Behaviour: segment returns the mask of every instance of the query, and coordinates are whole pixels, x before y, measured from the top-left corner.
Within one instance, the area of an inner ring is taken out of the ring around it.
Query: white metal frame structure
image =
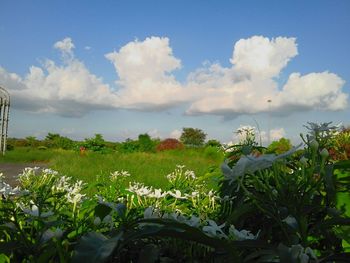
[[[6,150],[6,144],[8,128],[9,115],[10,101],[10,96],[9,94],[4,88],[0,87],[0,150],[3,155],[5,154]]]

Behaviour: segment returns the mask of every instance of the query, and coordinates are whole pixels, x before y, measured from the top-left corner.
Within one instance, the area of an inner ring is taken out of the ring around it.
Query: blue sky
[[[102,133],[108,140],[123,140],[147,132],[153,136],[165,138],[178,135],[183,127],[202,128],[210,137],[226,142],[232,139],[233,133],[240,125],[259,125],[264,137],[269,129],[272,138],[287,137],[297,142],[299,132],[305,132],[303,125],[308,121],[321,122],[330,121],[349,125],[350,36],[348,28],[350,24],[350,1],[132,1],[0,1],[0,85],[9,90],[12,100],[9,133],[9,137],[22,137],[33,135],[42,138],[49,132],[56,132],[77,139],[91,137],[95,133]],[[266,99],[272,100],[269,106]]]

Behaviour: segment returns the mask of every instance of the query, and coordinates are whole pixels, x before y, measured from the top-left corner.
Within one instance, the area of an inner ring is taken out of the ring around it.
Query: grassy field
[[[96,181],[97,176],[104,178],[108,178],[111,172],[124,170],[129,172],[132,175],[127,180],[141,182],[154,187],[163,187],[167,182],[165,176],[174,171],[177,165],[185,165],[186,169],[193,170],[197,176],[202,176],[210,171],[216,173],[219,178],[221,173],[219,167],[223,160],[223,154],[219,152],[208,152],[203,149],[194,149],[174,150],[156,153],[145,153],[141,152],[129,153],[114,153],[104,154],[92,152],[88,152],[84,155],[80,155],[79,152],[64,150],[42,150],[27,148],[18,148],[12,151],[8,151],[5,156],[0,157],[0,162],[5,163],[10,163],[33,162],[33,166],[37,163],[39,167],[41,162],[48,163],[49,167],[60,172],[60,173],[83,181],[89,183]],[[211,184],[215,187],[215,181]]]

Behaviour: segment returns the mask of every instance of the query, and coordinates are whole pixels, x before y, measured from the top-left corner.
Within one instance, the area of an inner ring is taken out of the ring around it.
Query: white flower
[[[252,240],[257,239],[259,233],[260,231],[257,233],[257,235],[253,235],[250,231],[246,230],[240,230],[240,231],[235,228],[234,225],[231,225],[229,229],[229,231],[230,237],[231,237],[235,240],[241,241],[246,240]]]
[[[168,191],[168,194],[176,198],[177,199],[187,199],[187,198],[186,196],[182,196],[181,191],[177,190],[175,190],[175,192]]]
[[[19,187],[12,188],[10,185],[3,182],[0,182],[0,195],[2,195],[6,198],[11,195],[16,195],[21,193],[21,191]]]
[[[58,171],[53,170],[48,168],[44,169],[41,171],[45,174],[56,176],[59,174]]]
[[[223,238],[227,238],[227,237],[222,230],[222,229],[225,225],[225,223],[219,226],[217,225],[215,221],[211,220],[207,220],[207,223],[208,221],[209,225],[203,227],[202,230],[206,235],[213,237]]]
[[[167,192],[163,192],[162,194],[162,189],[155,189],[153,193],[152,191],[148,196],[152,198],[157,198],[157,199],[165,197],[167,194]]]
[[[194,171],[190,170],[186,170],[185,173],[185,177],[188,179],[194,179],[192,180],[196,179],[196,175],[195,175]]]
[[[4,173],[0,173],[0,183],[2,183],[5,178],[3,174]]]
[[[74,196],[74,193],[68,193],[66,196],[66,197],[68,201],[69,202],[75,204],[80,203],[85,195],[84,193],[84,195],[79,193],[76,193]]]
[[[118,179],[118,177],[129,177],[130,175],[131,174],[127,171],[121,170],[123,171],[115,171],[111,173],[110,172],[110,177],[111,181],[114,181]]]

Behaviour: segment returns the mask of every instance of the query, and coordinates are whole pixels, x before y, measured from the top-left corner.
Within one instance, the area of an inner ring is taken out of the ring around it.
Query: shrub
[[[95,152],[105,152],[106,150],[106,143],[101,134],[95,134],[95,137],[91,138],[87,138],[83,144],[83,145],[85,148]]]
[[[213,139],[209,140],[208,141],[205,145],[206,146],[221,147],[221,145],[220,141]]]
[[[331,145],[328,150],[330,155],[333,160],[349,160],[350,158],[350,128],[344,128],[332,138]]]
[[[285,152],[286,152],[292,148],[292,145],[289,139],[283,138],[282,138],[277,141],[273,141],[268,147],[267,146],[266,153],[272,153],[281,154]]]
[[[140,145],[139,147],[139,142],[137,140],[133,140],[128,138],[128,139],[119,146],[118,145],[118,149],[122,152],[127,153],[131,153],[139,151]]]
[[[184,147],[184,146],[181,142],[176,139],[170,138],[169,138],[160,142],[160,144],[156,147],[157,151],[171,150],[178,149],[183,149]]]
[[[48,133],[48,134],[45,138],[44,143],[46,147],[51,148],[59,148],[68,150],[69,149],[73,149],[75,146],[75,142],[67,137],[61,136],[62,135],[52,133]]]
[[[7,143],[6,148],[7,151],[10,151],[14,150],[14,145],[12,144]]]

